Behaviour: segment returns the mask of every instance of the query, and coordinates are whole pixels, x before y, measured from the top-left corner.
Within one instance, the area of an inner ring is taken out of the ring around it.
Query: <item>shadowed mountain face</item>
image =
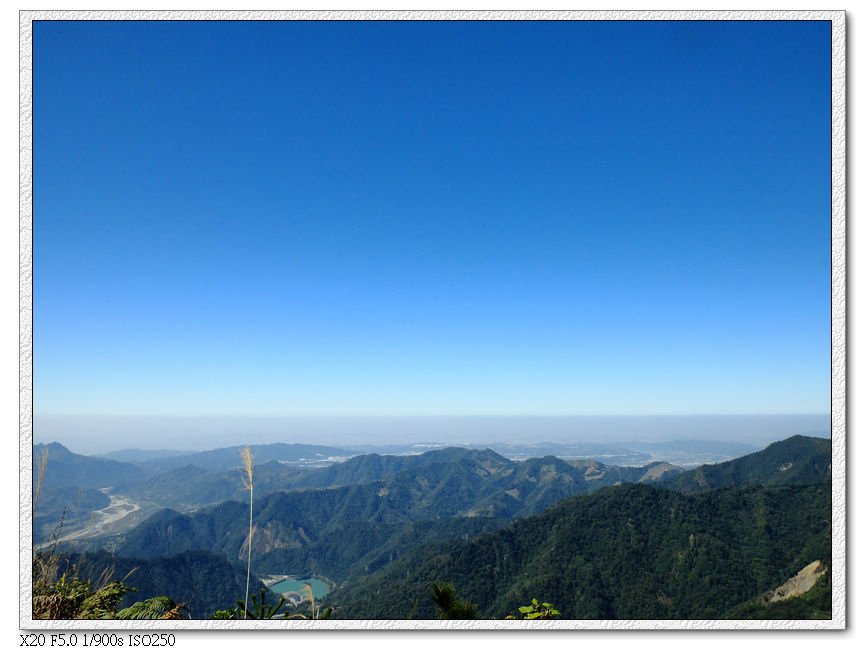
[[[63,487],[86,488],[99,488],[123,486],[141,480],[146,473],[138,466],[128,463],[76,454],[72,452],[59,443],[51,443],[46,445],[38,444],[33,446],[34,491],[38,484],[38,475],[40,463],[43,453],[47,451],[47,460],[42,485],[42,489]]]
[[[138,466],[128,463],[76,454],[59,443],[51,443],[46,445],[38,444],[33,446],[33,490],[34,500],[33,523],[33,540],[36,545],[61,536],[65,532],[82,528],[87,525],[94,511],[107,507],[110,503],[106,487],[118,492],[142,480],[145,474]]]

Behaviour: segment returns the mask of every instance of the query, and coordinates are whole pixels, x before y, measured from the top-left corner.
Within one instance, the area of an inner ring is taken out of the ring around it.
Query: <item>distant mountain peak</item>
[[[758,485],[808,485],[827,481],[831,472],[831,441],[827,439],[796,435],[784,440],[772,443],[762,450],[731,460],[715,464],[704,465],[680,475],[667,484],[673,489],[688,492],[722,488]]]

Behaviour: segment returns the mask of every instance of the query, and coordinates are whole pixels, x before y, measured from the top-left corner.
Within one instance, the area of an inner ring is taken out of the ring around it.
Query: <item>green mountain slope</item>
[[[292,549],[314,544],[345,524],[362,522],[381,525],[394,525],[456,517],[501,519],[533,514],[571,495],[585,493],[622,479],[636,480],[646,472],[639,468],[608,468],[600,475],[596,466],[579,468],[553,457],[514,462],[488,450],[446,449],[408,457],[363,456],[326,469],[281,475],[294,491],[266,493],[273,488],[277,469],[270,464],[256,470],[256,494],[265,493],[255,501],[254,521],[258,528],[253,551],[264,554],[277,549]],[[188,514],[161,513],[128,532],[119,550],[123,554],[151,557],[181,550],[214,549],[237,558],[247,530],[241,514],[246,507],[239,501],[229,501]],[[191,467],[172,471],[165,481],[153,485],[153,489],[182,491],[174,487],[185,477],[208,489],[209,496],[229,492],[243,498],[238,471],[230,478]],[[329,485],[350,481],[350,485],[313,490],[316,485]]]
[[[409,457],[362,456],[330,468],[303,473],[301,480],[327,485],[343,481],[365,481],[377,477],[382,479],[330,489],[305,489],[267,494],[255,500],[254,521],[257,528],[253,543],[257,571],[288,574],[319,572],[337,580],[374,571],[417,545],[499,529],[512,517],[535,513],[565,497],[597,488],[604,480],[583,477],[588,468],[579,469],[552,457],[516,463],[487,450],[447,449]],[[166,509],[126,533],[123,539],[115,541],[119,555],[152,558],[190,550],[212,550],[232,560],[241,559],[246,533],[246,504],[240,501],[229,501],[188,514]],[[172,471],[209,485],[211,495],[226,489],[226,477],[191,467]],[[267,467],[257,469],[256,495],[268,480]],[[170,491],[181,476],[155,487]],[[605,480],[616,480],[619,476],[609,472]],[[239,488],[240,476],[235,474],[235,490]]]
[[[344,584],[345,592],[335,595],[345,616],[405,616],[407,592],[419,600],[419,615],[431,614],[420,595],[431,580],[450,580],[490,616],[508,613],[534,596],[554,602],[568,617],[667,617],[722,616],[787,576],[797,563],[828,557],[828,441],[797,436],[735,461],[684,472],[659,462],[640,468],[607,466],[596,461],[566,461],[551,456],[515,462],[488,450],[444,449],[412,456],[359,456],[321,469],[297,470],[274,461],[256,467],[256,498],[253,515],[256,531],[253,541],[254,571],[260,574],[320,573]],[[249,513],[245,502],[231,500],[185,513],[165,509],[113,541],[119,557],[157,558],[198,551],[215,552],[228,561],[243,560]],[[169,491],[195,484],[210,495],[233,494],[243,498],[239,471],[213,472],[187,465],[150,480],[151,488]],[[785,485],[718,490],[711,487],[761,483]]]
[[[243,598],[246,585],[246,567],[241,563],[232,563],[219,555],[203,551],[191,551],[158,558],[127,558],[114,556],[106,552],[92,553],[67,558],[60,566],[61,571],[74,564],[73,573],[96,584],[103,582],[106,575],[111,575],[111,579],[121,580],[136,590],[125,595],[119,606],[126,607],[135,602],[158,596],[168,596],[176,602],[187,604],[191,618],[209,618],[215,610],[233,608],[238,600]],[[253,579],[250,586],[251,593],[257,593],[262,585],[258,580]]]
[[[450,482],[453,489],[460,480],[471,491],[470,498],[459,501],[468,516],[509,516],[538,511],[560,499],[621,482],[654,481],[663,480],[682,471],[672,466],[652,462],[644,468],[610,466],[594,461],[563,461],[553,456],[523,461],[512,461],[490,450],[447,448],[416,455],[394,456],[367,454],[319,469],[301,469],[275,461],[256,465],[256,495],[262,497],[275,491],[322,489],[379,482],[400,483],[400,476],[410,476],[423,487],[430,487],[431,491],[449,490],[445,483]],[[239,470],[235,468],[218,472],[207,471],[196,465],[188,465],[164,472],[125,489],[124,493],[135,500],[148,501],[179,510],[187,510],[231,500],[244,500],[245,496]]]
[[[623,485],[567,500],[537,516],[521,520],[504,529],[466,541],[417,550],[370,577],[357,579],[332,595],[337,616],[348,618],[404,618],[413,609],[417,618],[434,616],[427,592],[433,580],[452,582],[462,596],[476,603],[485,617],[503,617],[534,597],[555,603],[565,618],[635,619],[646,618],[719,618],[733,607],[780,583],[815,558],[829,562],[829,486],[824,485],[768,488],[758,487],[686,495],[641,485]]]
[[[253,552],[273,573],[322,572],[336,579],[367,573],[406,553],[414,544],[434,542],[501,527],[504,520],[535,514],[567,498],[621,482],[651,481],[676,488],[678,481],[695,473],[684,474],[666,483],[659,482],[676,472],[658,463],[642,468],[617,468],[592,461],[565,462],[552,456],[517,463],[490,451],[452,448],[411,456],[364,455],[319,470],[293,471],[275,462],[257,468],[256,494],[266,493],[255,502]],[[165,510],[128,532],[116,547],[122,556],[153,557],[191,550],[213,550],[231,559],[240,559],[246,534],[246,505],[238,499],[185,514]],[[163,483],[158,488],[171,491],[185,477],[207,486],[211,495],[229,492],[243,498],[239,471],[228,476],[190,467],[172,471],[176,478]],[[759,453],[745,459],[749,466],[770,466],[780,458],[808,459],[809,442],[795,439],[789,445],[773,445],[765,452],[770,458],[758,463]],[[281,482],[293,486],[293,491],[266,492]],[[421,527],[422,522],[452,521],[448,526]],[[732,472],[734,476],[759,477],[758,472]],[[351,483],[342,487],[316,488],[344,482]],[[479,524],[464,524],[463,519],[480,519]],[[790,455],[798,448],[801,456]],[[699,470],[713,471],[710,465]],[[800,472],[801,481],[809,477]]]
[[[829,478],[831,469],[831,440],[824,438],[795,436],[769,445],[766,449],[729,461],[711,465],[705,465],[679,475],[665,485],[672,489],[683,492],[695,492],[720,488],[753,485],[805,485],[819,483]]]
[[[255,482],[257,495],[264,496],[273,492],[287,490],[320,489],[364,484],[390,479],[401,473],[453,462],[462,462],[474,465],[483,471],[485,467],[495,473],[495,466],[510,466],[512,462],[490,451],[450,448],[417,455],[399,456],[383,456],[376,454],[365,454],[323,468],[303,469],[276,461],[262,462],[261,456],[256,456]],[[164,472],[127,489],[126,493],[135,498],[154,502],[178,509],[210,505],[229,500],[244,500],[244,490],[238,467],[239,454],[235,455],[233,469],[215,472],[205,470],[197,465],[189,465]]]
[[[280,548],[258,555],[255,560],[255,570],[260,574],[322,574],[339,583],[358,576],[370,574],[396,560],[415,548],[449,539],[467,539],[483,533],[500,529],[511,522],[507,519],[457,517],[444,519],[388,524],[365,522],[349,522],[334,528],[317,540],[290,548]]]

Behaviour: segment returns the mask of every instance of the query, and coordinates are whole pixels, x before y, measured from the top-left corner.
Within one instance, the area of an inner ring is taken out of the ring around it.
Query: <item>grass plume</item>
[[[252,539],[254,534],[253,521],[253,502],[254,480],[254,465],[252,453],[249,447],[244,447],[241,452],[243,464],[243,477],[244,488],[248,490],[250,495],[249,522],[249,531],[247,549],[248,558],[247,561],[247,574],[244,607],[244,613],[248,612],[249,590],[251,566]]]
[[[35,494],[33,505],[34,511],[38,503],[41,493],[48,461],[48,447],[42,447],[39,461]]]

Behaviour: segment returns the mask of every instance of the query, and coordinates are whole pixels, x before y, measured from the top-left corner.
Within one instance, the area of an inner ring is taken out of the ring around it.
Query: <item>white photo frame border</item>
[[[846,364],[847,360],[846,331],[846,15],[844,11],[619,11],[443,11],[295,11],[152,11],[29,11],[19,12],[19,433],[19,627],[26,630],[233,630],[245,629],[280,630],[600,630],[846,630],[847,555],[846,466]],[[33,294],[33,235],[32,22],[56,20],[133,21],[293,21],[308,20],[331,21],[455,21],[459,20],[558,21],[831,21],[832,60],[831,65],[831,374],[832,522],[832,620],[567,620],[540,621],[500,620],[458,621],[408,620],[292,620],[288,621],[216,620],[160,621],[40,620],[32,619],[32,528],[33,340],[32,336]]]

